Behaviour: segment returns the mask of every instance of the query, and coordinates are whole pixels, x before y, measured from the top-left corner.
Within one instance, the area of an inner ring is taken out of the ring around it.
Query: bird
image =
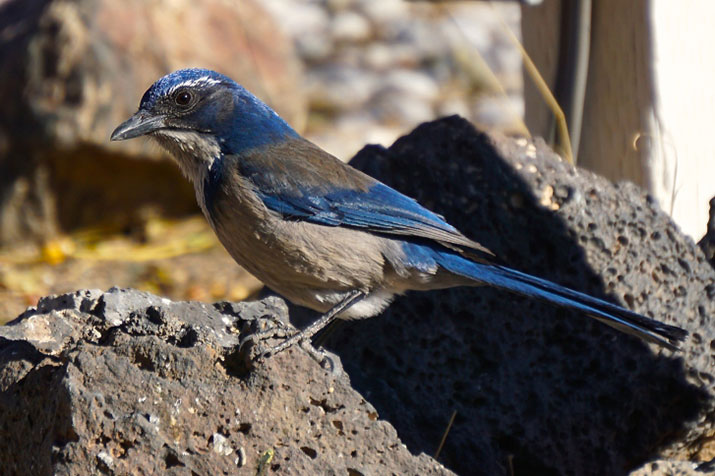
[[[454,287],[487,285],[575,310],[621,331],[675,351],[688,332],[642,315],[618,305],[514,269],[501,263],[490,250],[468,237],[416,201],[347,164],[301,136],[271,108],[231,78],[211,70],[196,68],[177,70],[157,80],[143,95],[137,112],[111,132],[110,141],[120,141],[148,135],[174,158],[184,176],[192,182],[197,201],[206,219],[232,258],[275,292],[294,303],[323,314],[308,327],[288,337],[262,355],[271,356],[311,337],[335,319],[362,319],[378,315],[398,296],[410,291],[424,291]]]

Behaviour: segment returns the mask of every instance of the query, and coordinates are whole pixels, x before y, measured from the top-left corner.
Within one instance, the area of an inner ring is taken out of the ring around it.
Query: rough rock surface
[[[228,475],[237,474],[347,474],[351,475],[396,474],[453,474],[426,455],[413,456],[399,440],[393,427],[379,417],[374,408],[352,389],[335,356],[333,371],[326,371],[298,347],[271,359],[247,375],[233,352],[241,334],[267,322],[263,316],[287,317],[287,310],[281,299],[269,298],[260,302],[203,304],[194,302],[175,302],[139,291],[115,289],[105,292],[89,290],[44,299],[9,325],[0,327],[0,428],[4,439],[0,449],[0,466],[3,475],[102,474]]]
[[[631,473],[630,476],[703,476],[707,474],[712,474],[712,470],[687,461],[661,460],[657,460],[646,464]]]
[[[159,149],[144,141],[109,143],[108,138],[113,128],[135,111],[143,92],[159,77],[177,68],[200,66],[219,69],[269,101],[288,120],[299,127],[305,117],[305,103],[299,89],[299,67],[290,42],[282,35],[276,24],[255,0],[241,1],[240,5],[220,0],[201,0],[199,9],[192,1],[157,2],[92,0],[11,0],[0,3],[0,69],[3,73],[0,92],[3,112],[0,117],[0,243],[52,235],[59,225],[65,229],[97,222],[110,215],[116,225],[124,222],[123,215],[152,206],[175,214],[196,210],[193,191],[171,163],[129,160],[128,157],[159,158]]]
[[[713,457],[715,373],[713,369],[715,273],[698,247],[680,231],[643,191],[630,183],[613,184],[589,172],[570,167],[540,143],[485,136],[465,121],[454,116],[421,126],[389,148],[366,147],[351,163],[446,216],[448,221],[489,248],[513,267],[620,303],[665,322],[681,326],[693,333],[681,353],[673,354],[624,335],[583,316],[489,288],[465,288],[426,293],[413,293],[399,299],[381,317],[348,324],[329,335],[330,348],[340,355],[354,386],[392,423],[412,452],[432,451],[453,411],[458,413],[439,461],[461,474],[506,475],[512,465],[516,474],[623,474],[660,455],[665,458],[707,460]]]

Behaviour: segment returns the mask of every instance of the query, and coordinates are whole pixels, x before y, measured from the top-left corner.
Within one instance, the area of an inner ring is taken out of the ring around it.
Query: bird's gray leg
[[[266,358],[279,353],[302,341],[306,341],[326,326],[336,318],[338,314],[342,312],[361,300],[367,296],[365,292],[356,290],[349,293],[346,297],[318,319],[302,331],[300,331],[277,345],[260,354],[259,358]]]

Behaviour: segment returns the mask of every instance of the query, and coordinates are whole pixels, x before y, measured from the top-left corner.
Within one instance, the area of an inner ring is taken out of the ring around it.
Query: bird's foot
[[[266,328],[268,319],[253,320],[245,329],[240,332],[245,335],[240,339],[238,347],[238,354],[242,356],[243,361],[250,366],[250,364],[262,361],[270,354],[270,350],[266,351],[266,346],[260,344],[270,339],[287,339],[293,334],[286,324],[277,319],[270,319],[273,326]]]
[[[340,371],[333,358],[322,348],[316,349],[311,343],[310,337],[301,332],[291,333],[290,329],[278,320],[279,325],[265,330],[251,332],[239,341],[238,353],[244,362],[249,368],[256,364],[264,361],[270,357],[279,353],[297,344],[316,362],[323,368],[334,374]],[[261,343],[269,339],[284,339],[278,345],[268,348]]]
[[[257,326],[256,322],[266,322],[264,321],[255,321],[251,324],[252,332],[239,342],[239,354],[243,356],[245,361],[249,366],[253,363],[259,362],[290,348],[296,344],[300,344],[302,348],[308,352],[310,356],[323,367],[334,373],[337,370],[332,358],[327,358],[324,351],[314,349],[310,343],[310,339],[318,332],[333,321],[337,315],[365,297],[366,293],[362,291],[356,290],[347,294],[342,301],[335,305],[326,313],[302,331],[289,335],[285,324],[276,320],[276,326],[267,330],[259,331],[254,328]],[[266,351],[261,351],[257,342],[276,337],[285,339],[280,343],[270,348]]]
[[[331,374],[335,375],[341,372],[343,368],[339,365],[336,365],[335,359],[323,347],[315,348],[309,339],[304,339],[299,342],[299,346],[317,363],[325,370],[329,371]]]

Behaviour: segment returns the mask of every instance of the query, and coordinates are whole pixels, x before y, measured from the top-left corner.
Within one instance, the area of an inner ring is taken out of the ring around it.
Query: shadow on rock
[[[433,454],[454,410],[458,414],[439,459],[460,474],[506,475],[512,466],[515,474],[622,474],[657,455],[688,458],[684,449],[710,428],[695,427],[695,421],[712,407],[712,375],[699,382],[688,379],[684,362],[706,371],[707,349],[715,336],[705,324],[713,312],[713,301],[702,291],[713,283],[712,271],[694,246],[640,189],[631,184],[615,185],[595,175],[566,165],[543,144],[486,136],[456,116],[423,125],[388,149],[368,145],[350,163],[419,201],[495,253],[512,267],[628,306],[653,318],[688,329],[693,334],[682,353],[663,352],[578,314],[488,288],[465,288],[426,293],[413,293],[398,299],[382,317],[350,323],[327,337],[328,347],[340,355],[354,385],[396,429],[411,451]]]

